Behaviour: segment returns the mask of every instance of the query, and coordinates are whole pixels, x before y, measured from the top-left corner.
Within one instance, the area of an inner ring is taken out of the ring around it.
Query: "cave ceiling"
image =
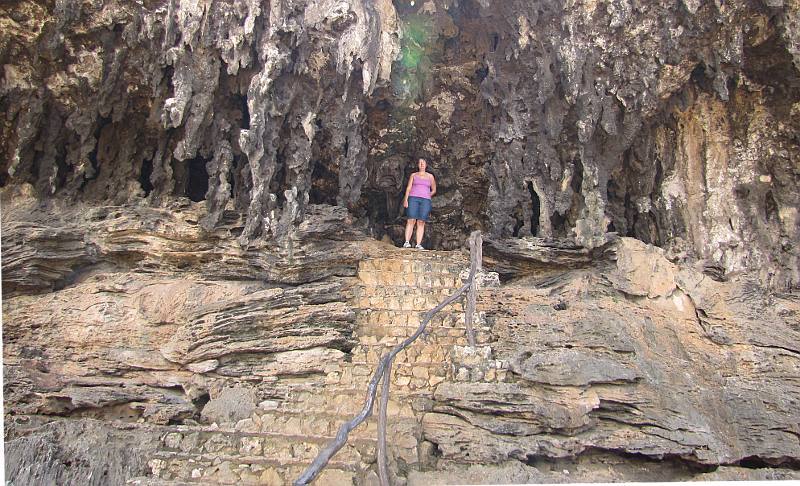
[[[159,206],[181,197],[206,206],[202,227],[213,230],[227,210],[240,214],[245,224],[238,239],[242,246],[291,234],[312,204],[347,207],[354,224],[375,237],[402,238],[402,191],[417,157],[427,157],[439,186],[429,237],[434,248],[459,248],[470,231],[478,228],[496,237],[570,238],[587,247],[599,246],[612,232],[664,247],[674,259],[697,260],[729,272],[755,268],[764,284],[781,289],[798,285],[798,179],[800,175],[800,5],[779,0],[718,2],[678,1],[319,0],[79,1],[20,1],[0,4],[0,55],[3,64],[0,181],[4,186],[30,184],[41,201],[77,201],[99,205],[141,204]]]

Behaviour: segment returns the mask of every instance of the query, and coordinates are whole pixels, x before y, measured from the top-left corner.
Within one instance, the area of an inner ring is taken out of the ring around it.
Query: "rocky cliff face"
[[[731,2],[497,2],[489,0],[364,1],[354,0],[237,2],[13,2],[3,5],[2,184],[32,183],[41,198],[158,205],[176,195],[207,203],[201,227],[213,230],[227,207],[248,215],[240,243],[284,235],[303,220],[309,204],[330,204],[348,208],[357,223],[376,236],[400,237],[401,194],[415,156],[429,156],[440,186],[430,246],[456,248],[472,228],[500,236],[572,237],[588,247],[600,244],[608,231],[666,248],[675,258],[702,261],[727,273],[758,267],[761,281],[772,288],[790,288],[798,283],[798,148],[798,8],[797,1]]]
[[[463,314],[456,307],[438,321],[424,345],[402,357],[394,375],[392,472],[395,483],[428,484],[444,477],[463,482],[761,478],[794,477],[798,466],[798,303],[800,220],[800,4],[796,1],[711,2],[427,0],[119,1],[24,1],[0,4],[2,239],[2,268],[7,460],[15,482],[26,483],[166,484],[180,482],[281,484],[292,480],[359,402],[368,372],[385,348],[410,333],[422,313],[458,285],[465,258],[459,251],[424,255],[398,252],[374,240],[402,238],[402,193],[417,156],[428,157],[439,186],[426,242],[437,249],[458,250],[471,229],[486,233],[486,268],[479,348],[464,348]],[[327,474],[326,483],[365,484],[375,480],[374,424],[369,425]],[[111,444],[107,459],[92,451]]]
[[[312,205],[287,246],[241,247],[234,237],[246,224],[245,218],[226,214],[224,226],[201,238],[202,204],[165,208],[71,205],[45,208],[31,193],[6,189],[3,201],[3,310],[6,463],[14,483],[149,484],[286,484],[294,480],[341,424],[359,410],[366,385],[380,355],[414,331],[422,314],[459,286],[467,261],[460,252],[417,252],[393,248],[347,229],[348,212]],[[799,478],[798,463],[800,303],[795,293],[769,293],[750,274],[719,282],[714,272],[671,263],[662,250],[626,237],[591,250],[573,243],[526,239],[488,239],[484,248],[488,272],[481,277],[477,348],[466,346],[463,306],[456,304],[434,320],[426,337],[400,356],[393,372],[390,408],[390,453],[393,484],[428,484],[432,482],[542,482],[636,480]],[[335,459],[319,484],[373,484],[375,477],[375,422],[371,419]]]

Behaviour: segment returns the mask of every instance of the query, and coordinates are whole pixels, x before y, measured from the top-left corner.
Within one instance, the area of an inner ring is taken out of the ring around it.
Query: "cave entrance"
[[[138,179],[141,187],[144,192],[144,196],[146,197],[150,194],[154,187],[150,179],[153,171],[153,163],[152,159],[146,159],[142,161],[140,170],[140,174]]]
[[[186,195],[191,200],[195,202],[199,202],[204,200],[209,186],[209,176],[206,167],[206,160],[200,157],[188,161],[188,172],[186,190]]]
[[[534,236],[538,236],[540,222],[541,200],[535,189],[532,181],[527,181],[527,188],[530,194],[532,203],[532,209],[530,221],[531,234]]]

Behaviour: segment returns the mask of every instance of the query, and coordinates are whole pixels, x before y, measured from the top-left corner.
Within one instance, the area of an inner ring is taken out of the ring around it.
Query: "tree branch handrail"
[[[386,413],[387,413],[391,366],[396,355],[415,341],[425,330],[432,317],[444,308],[454,302],[466,292],[475,293],[474,279],[480,266],[481,233],[475,230],[470,237],[470,249],[471,259],[470,272],[466,283],[453,294],[425,314],[424,318],[414,333],[386,354],[382,356],[367,388],[367,394],[364,405],[359,413],[353,418],[340,426],[334,439],[324,448],[319,453],[312,463],[292,485],[297,486],[307,485],[319,475],[331,459],[346,443],[350,432],[372,415],[378,384],[383,379],[382,394],[379,413],[378,436],[378,449],[379,475],[381,486],[389,486],[386,462]],[[471,347],[475,341],[471,326],[473,308],[467,310],[465,321],[471,323],[467,333]]]

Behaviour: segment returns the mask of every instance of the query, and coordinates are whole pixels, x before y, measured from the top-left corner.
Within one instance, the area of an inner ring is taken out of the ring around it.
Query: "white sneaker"
[[[409,241],[405,241],[404,245],[403,243],[403,248],[411,248],[411,245]]]
[[[421,250],[425,250],[425,249],[421,244],[417,244],[415,247],[415,249]]]

